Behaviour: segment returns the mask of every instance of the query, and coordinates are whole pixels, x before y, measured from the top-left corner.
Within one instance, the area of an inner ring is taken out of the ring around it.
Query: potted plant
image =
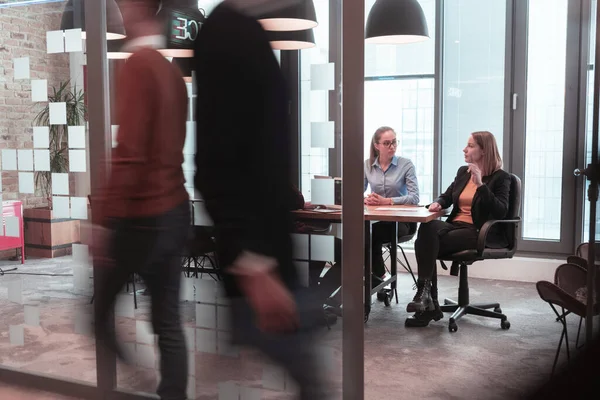
[[[78,126],[85,125],[87,112],[83,91],[71,86],[69,81],[59,83],[58,87],[52,87],[48,99],[48,103],[39,112],[33,120],[34,126],[49,126],[49,141],[50,171],[35,171],[35,180],[36,194],[45,198],[47,202],[47,206],[25,209],[24,213],[26,254],[30,256],[47,257],[55,257],[70,254],[72,250],[72,244],[80,242],[80,220],[54,218],[52,206],[52,173],[67,173],[69,169],[67,135],[69,126]],[[66,115],[67,125],[50,125],[49,103],[66,103]]]

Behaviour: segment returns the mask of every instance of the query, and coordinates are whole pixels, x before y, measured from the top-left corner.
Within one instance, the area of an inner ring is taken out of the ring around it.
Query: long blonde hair
[[[483,167],[482,176],[488,176],[502,168],[503,164],[495,137],[490,131],[476,131],[471,134],[475,142],[483,150]]]
[[[374,144],[378,144],[381,137],[384,133],[389,131],[393,132],[396,137],[396,133],[391,127],[385,126],[381,126],[383,127],[378,128],[373,135],[370,146],[369,166],[372,166],[375,161],[379,155],[379,154]]]

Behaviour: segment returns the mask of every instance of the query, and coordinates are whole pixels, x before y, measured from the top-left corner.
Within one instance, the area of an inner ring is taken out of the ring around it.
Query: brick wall
[[[14,80],[13,59],[20,57],[30,57],[31,79],[47,79],[49,87],[57,86],[59,82],[70,79],[69,54],[46,54],[46,31],[59,29],[64,3],[51,3],[25,7],[0,8],[0,148],[32,148],[32,125],[34,117],[44,107],[43,103],[31,103],[31,87],[28,80]],[[18,194],[17,172],[2,172],[2,191],[3,199],[21,199],[27,208],[44,205],[46,200],[40,196]]]
[[[0,8],[0,148],[33,148],[32,135],[32,127],[33,119],[44,105],[31,102],[31,87],[28,80],[14,80],[13,59],[20,57],[30,57],[31,79],[47,79],[49,88],[70,79],[69,54],[46,54],[46,31],[59,29],[65,2],[42,4],[24,7]],[[46,200],[40,195],[26,195],[18,193],[17,172],[2,172],[2,196],[4,200],[22,199],[25,208],[36,207],[46,205]],[[5,254],[0,253],[0,259]],[[13,250],[10,254],[15,255]]]

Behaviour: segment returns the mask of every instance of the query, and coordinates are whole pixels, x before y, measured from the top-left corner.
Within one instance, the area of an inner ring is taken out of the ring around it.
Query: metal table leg
[[[372,271],[371,258],[371,241],[372,225],[371,221],[365,220],[364,227],[365,231],[364,238],[364,254],[365,258],[364,263],[364,304],[365,310],[364,321],[367,323],[371,309],[371,288],[372,282],[371,275]]]

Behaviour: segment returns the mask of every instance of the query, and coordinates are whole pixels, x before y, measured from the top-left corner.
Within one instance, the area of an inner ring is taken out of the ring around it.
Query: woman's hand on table
[[[428,210],[431,212],[438,212],[442,210],[442,206],[438,203],[436,202],[429,204]]]
[[[365,198],[364,203],[367,205],[373,206],[378,205],[393,205],[393,202],[391,198],[386,198],[375,193],[371,193],[366,197]]]
[[[305,202],[304,207],[304,209],[314,209],[318,206],[312,204],[311,202]]]

